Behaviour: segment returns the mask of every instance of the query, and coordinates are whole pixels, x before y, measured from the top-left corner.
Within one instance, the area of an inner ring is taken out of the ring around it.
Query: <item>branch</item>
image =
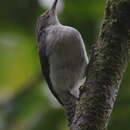
[[[71,126],[71,130],[105,130],[108,124],[109,119],[115,102],[119,87],[120,84],[123,77],[123,73],[125,72],[128,62],[128,48],[129,34],[128,32],[130,28],[130,1],[128,0],[108,0],[107,2],[107,6],[105,12],[105,16],[97,42],[94,46],[93,50],[93,54],[91,56],[90,62],[88,66],[86,76],[87,74],[87,79],[85,85],[81,88],[82,94],[79,102],[77,102],[76,112],[75,115],[74,120]]]

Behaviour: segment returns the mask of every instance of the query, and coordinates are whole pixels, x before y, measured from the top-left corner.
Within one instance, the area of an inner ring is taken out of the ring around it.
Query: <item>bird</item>
[[[38,50],[42,71],[48,86],[52,93],[56,98],[60,104],[64,107],[67,112],[69,123],[70,125],[72,122],[74,117],[76,102],[80,97],[80,87],[84,84],[86,79],[85,72],[87,66],[89,62],[83,39],[79,31],[76,29],[72,27],[61,24],[58,18],[57,7],[58,0],[54,0],[54,2],[51,8],[40,16],[38,17],[36,27],[36,31],[38,46]]]

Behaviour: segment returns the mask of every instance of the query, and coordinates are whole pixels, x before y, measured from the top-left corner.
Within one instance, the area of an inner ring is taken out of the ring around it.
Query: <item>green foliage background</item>
[[[51,94],[48,89],[46,85],[42,80],[40,72],[40,67],[37,52],[36,40],[35,35],[35,26],[37,17],[46,10],[42,8],[37,0],[1,0],[0,5],[0,130],[67,130],[67,123],[64,111],[63,110]],[[60,19],[62,23],[77,28],[81,33],[86,44],[86,47],[89,53],[91,44],[96,41],[100,25],[104,12],[105,5],[105,1],[101,0],[82,0],[78,1],[72,0],[65,0],[65,7],[63,11],[60,15]],[[109,130],[130,130],[130,78],[130,64],[126,72],[119,92],[117,100],[111,120],[110,118]]]

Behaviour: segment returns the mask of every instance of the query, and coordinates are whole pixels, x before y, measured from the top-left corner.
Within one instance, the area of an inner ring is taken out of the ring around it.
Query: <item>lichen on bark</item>
[[[107,127],[109,120],[117,95],[119,87],[128,63],[128,51],[129,45],[130,15],[130,1],[128,0],[107,0],[104,19],[101,28],[97,41],[93,48],[92,53],[86,74],[87,78],[86,82],[82,88],[81,87],[82,94],[80,99],[77,103],[75,115],[73,122],[70,129],[73,130],[105,130]]]

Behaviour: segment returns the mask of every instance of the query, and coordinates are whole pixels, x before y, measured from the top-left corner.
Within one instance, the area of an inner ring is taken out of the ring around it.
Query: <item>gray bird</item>
[[[69,122],[71,124],[74,115],[75,109],[76,100],[79,99],[80,94],[80,90],[79,88],[84,84],[86,77],[85,78],[85,73],[86,67],[88,63],[88,59],[84,44],[84,43],[80,34],[77,30],[71,27],[62,25],[59,21],[57,15],[56,7],[57,7],[58,0],[55,0],[50,10],[46,12],[38,18],[37,23],[37,36],[39,51],[40,60],[43,73],[50,90],[57,99],[63,106],[66,110],[68,114]]]

